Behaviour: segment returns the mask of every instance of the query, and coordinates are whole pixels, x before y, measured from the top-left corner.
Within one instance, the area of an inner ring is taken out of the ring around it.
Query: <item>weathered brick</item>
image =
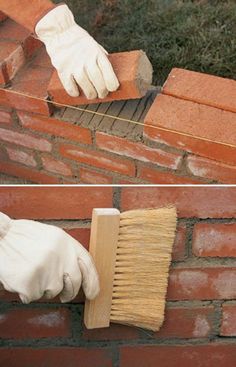
[[[112,177],[109,176],[96,171],[81,167],[80,170],[80,181],[84,183],[97,184],[111,184],[113,180]]]
[[[3,311],[0,311],[0,335],[2,339],[20,339],[18,340],[27,339],[37,338],[54,337],[67,337],[71,336],[70,321],[70,314],[68,309],[56,308],[39,309],[35,308],[22,309],[9,309],[9,308]]]
[[[199,180],[186,177],[177,175],[174,171],[173,173],[168,171],[165,172],[161,171],[142,165],[139,169],[139,178],[150,182],[156,184],[197,184],[202,182]]]
[[[112,363],[111,350],[104,348],[93,348],[73,347],[39,348],[35,349],[28,347],[23,347],[19,348],[1,348],[1,363],[10,367],[24,367],[32,365],[35,367],[51,367],[57,365],[61,367],[76,367],[80,366],[87,367],[112,367]]]
[[[18,116],[20,120],[22,125],[27,128],[37,131],[46,133],[57,136],[74,141],[86,144],[92,144],[92,138],[90,130],[79,126],[73,125],[69,123],[56,119],[33,114],[29,114],[19,111],[18,112]]]
[[[9,215],[17,218],[40,219],[87,219],[91,218],[93,208],[100,207],[112,207],[112,187],[65,187],[58,187],[53,189],[49,187],[0,187],[0,194],[1,210]]]
[[[0,11],[0,22],[2,22],[6,20],[7,18],[7,17],[4,13]]]
[[[165,150],[151,148],[140,143],[130,141],[126,139],[111,135],[99,132],[96,132],[96,142],[99,148],[105,150],[124,156],[127,156],[145,162],[150,162],[168,168],[177,169],[182,159],[182,154],[172,153],[164,151]]]
[[[173,246],[173,250],[172,259],[175,261],[179,261],[184,260],[185,256],[186,256],[185,252],[186,232],[186,225],[182,223],[177,225],[177,232],[175,237],[175,241]]]
[[[211,268],[210,267],[206,268],[201,267],[199,268],[185,268],[173,269],[170,274],[169,284],[167,298],[170,300],[197,300],[232,299],[236,298],[236,268],[217,267]]]
[[[111,171],[120,173],[126,175],[135,176],[135,167],[134,163],[126,159],[122,159],[114,157],[110,155],[97,151],[86,149],[79,147],[71,145],[61,144],[59,147],[60,154],[65,157],[83,163],[99,168],[105,169]]]
[[[8,18],[0,29],[0,39],[7,40],[9,40],[21,42],[30,35],[30,31],[21,25],[17,23],[13,20],[9,18]]]
[[[37,162],[35,161],[34,156],[33,154],[22,151],[18,149],[10,148],[12,147],[6,147],[7,152],[10,159],[11,160],[30,166],[35,167],[37,166]]]
[[[37,171],[32,168],[20,166],[20,165],[15,163],[9,162],[2,162],[0,168],[0,172],[3,173],[17,177],[19,177],[25,179],[34,183],[45,184],[56,184],[60,183],[58,179],[46,173],[41,171]]]
[[[56,72],[55,71],[48,87],[49,93],[54,101],[70,105],[79,105],[117,100],[122,100],[142,97],[147,91],[151,84],[152,76],[152,67],[144,52],[140,50],[134,51],[117,53],[108,55],[120,83],[120,88],[116,91],[111,93],[103,99],[88,100],[81,91],[81,95],[78,97],[70,97],[64,89]]]
[[[236,114],[231,112],[219,110],[219,109],[180,99],[166,95],[158,95],[145,118],[144,136],[156,141],[172,145],[179,148],[211,159],[215,159],[228,164],[236,164],[236,136],[235,132],[236,120]],[[171,131],[161,131],[158,127],[170,130]],[[207,139],[211,141],[203,141]]]
[[[72,176],[72,172],[71,167],[67,164],[58,160],[57,160],[50,156],[42,156],[42,161],[44,169],[47,171],[61,175],[68,176]]]
[[[187,165],[190,171],[193,175],[199,176],[204,178],[213,179],[218,181],[221,183],[227,183],[232,184],[236,183],[236,166],[231,166],[227,165],[214,161],[204,158],[191,156],[187,158]]]
[[[12,143],[34,149],[44,152],[50,152],[52,148],[52,146],[50,142],[43,138],[36,137],[22,133],[15,131],[8,130],[0,128],[0,139],[7,142]]]
[[[224,78],[188,70],[173,68],[164,85],[162,92],[169,95],[193,101],[198,103],[207,105],[234,112],[236,112],[236,81],[231,79]]]
[[[213,326],[214,306],[197,307],[185,306],[186,307],[178,306],[168,306],[165,314],[165,318],[164,323],[160,330],[153,335],[158,338],[206,338],[210,336],[213,332]]]
[[[12,87],[8,89],[0,90],[0,104],[4,106],[16,108],[17,110],[21,110],[46,115],[50,115],[52,111],[52,105],[47,102],[48,95],[46,90],[47,88],[48,81],[53,70],[48,68],[34,67],[28,64],[27,68],[23,68],[15,77],[12,83]],[[25,94],[23,95],[15,94],[14,91],[17,92]]]
[[[120,367],[130,367],[131,365],[137,367],[174,367],[178,366],[185,367],[211,367],[216,365],[219,367],[234,366],[236,363],[236,352],[235,343],[224,345],[225,344],[210,343],[212,344],[200,345],[177,345],[179,346],[167,345],[125,346],[120,346]]]
[[[143,188],[134,187],[130,188],[126,187],[122,189],[121,200],[121,209],[126,210],[138,208],[157,207],[173,204],[177,207],[179,217],[219,218],[227,218],[236,217],[235,209],[236,195],[236,188],[232,187],[172,187],[171,190],[167,187],[141,187]]]
[[[230,304],[224,303],[222,306],[222,319],[221,326],[220,335],[225,336],[229,336],[231,337],[236,336],[236,305],[234,304]]]
[[[12,122],[12,115],[11,110],[7,109],[5,109],[2,107],[0,107],[0,123],[9,124],[13,123]]]
[[[1,73],[2,77],[1,78],[0,83],[4,84],[13,79],[16,74],[23,65],[24,65],[25,61],[25,57],[24,52],[22,46],[15,42],[9,41],[0,41],[0,65]]]
[[[192,248],[195,256],[210,257],[236,257],[236,223],[229,223],[225,224],[219,223],[197,223],[194,227]]]

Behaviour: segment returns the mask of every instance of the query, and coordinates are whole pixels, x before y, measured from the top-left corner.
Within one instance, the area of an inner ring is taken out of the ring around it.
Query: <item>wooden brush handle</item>
[[[93,301],[86,300],[85,303],[84,320],[85,326],[89,329],[107,327],[110,325],[110,318],[112,298],[113,283],[115,266],[116,254],[118,240],[120,217],[120,212],[116,209],[111,208],[109,209],[94,209],[92,215],[92,219],[90,240],[89,251],[94,260],[99,275],[100,287],[100,293]]]

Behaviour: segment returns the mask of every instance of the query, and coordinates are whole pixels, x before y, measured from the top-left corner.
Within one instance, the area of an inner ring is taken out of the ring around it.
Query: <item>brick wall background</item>
[[[42,44],[31,36],[27,30],[0,14],[0,89],[0,173],[17,177],[31,183],[51,184],[62,183],[116,184],[125,183],[174,183],[178,184],[217,183],[236,183],[236,143],[235,139],[236,113],[236,81],[178,70],[171,73],[169,81],[156,102],[147,119],[145,119],[155,97],[161,91],[156,87],[148,93],[146,97],[138,100],[120,101],[80,106],[81,108],[146,123],[144,130],[142,126],[106,117],[96,116],[87,112],[76,111],[70,108],[57,108],[48,102],[48,85],[53,72],[53,68]],[[177,129],[182,133],[188,133],[219,142],[214,143],[147,127],[149,123]],[[13,95],[11,91],[24,93],[28,96]],[[201,87],[196,87],[196,79]],[[32,96],[43,100],[32,99]],[[223,145],[228,142],[230,146]]]
[[[0,296],[0,365],[11,367],[41,366],[126,367],[168,367],[185,366],[191,367],[236,366],[236,214],[235,210],[236,192],[235,187],[101,187],[6,187],[0,187],[0,210],[15,218],[26,218],[39,220],[57,225],[65,229],[87,247],[89,240],[89,230],[92,211],[93,207],[115,207],[121,210],[165,205],[171,203],[176,205],[178,210],[178,226],[169,281],[165,322],[160,331],[155,333],[139,329],[114,324],[110,328],[87,331],[83,325],[83,296],[82,292],[71,304],[60,304],[57,298],[52,301],[43,300],[27,305],[20,304],[16,295],[1,291]]]

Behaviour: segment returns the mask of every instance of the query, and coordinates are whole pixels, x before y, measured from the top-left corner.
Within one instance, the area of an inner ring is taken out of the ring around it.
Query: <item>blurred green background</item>
[[[172,67],[178,67],[236,79],[236,0],[221,1],[199,0],[123,0],[65,0],[73,12],[78,23],[85,28],[110,52],[122,51],[136,49],[142,49],[146,52],[154,67],[154,84],[162,85],[166,79]]]

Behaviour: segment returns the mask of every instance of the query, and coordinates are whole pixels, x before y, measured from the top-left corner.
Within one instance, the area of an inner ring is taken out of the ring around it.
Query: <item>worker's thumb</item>
[[[10,227],[11,221],[10,217],[9,217],[3,213],[1,211],[0,213],[0,239],[4,237],[8,231]]]

